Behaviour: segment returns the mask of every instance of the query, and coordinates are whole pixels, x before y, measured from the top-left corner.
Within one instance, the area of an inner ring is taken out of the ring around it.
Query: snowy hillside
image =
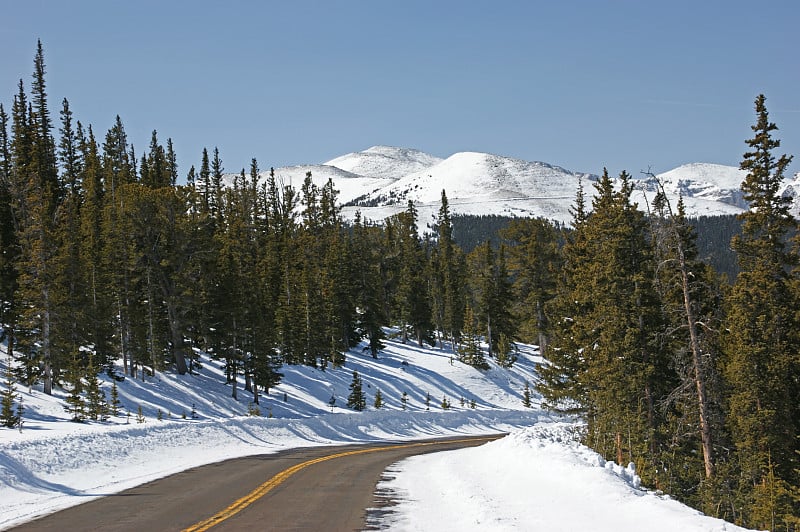
[[[25,406],[23,431],[0,429],[0,529],[67,507],[200,465],[239,456],[277,452],[281,449],[344,443],[427,439],[435,436],[512,432],[504,443],[438,455],[422,463],[397,463],[392,469],[397,482],[385,487],[400,503],[379,527],[395,530],[666,530],[740,530],[732,525],[705,516],[662,495],[641,489],[635,472],[604,460],[575,441],[579,426],[541,411],[534,393],[532,409],[522,405],[524,384],[537,382],[536,367],[541,361],[535,348],[521,345],[520,358],[510,370],[493,365],[489,371],[480,371],[455,361],[450,350],[423,348],[390,340],[377,360],[357,349],[349,353],[346,367],[324,370],[301,366],[283,366],[284,381],[261,400],[256,416],[251,394],[240,389],[234,400],[219,362],[203,358],[203,367],[195,376],[160,373],[143,381],[127,379],[117,385],[122,405],[120,414],[105,422],[70,423],[65,410],[65,393],[59,389],[52,398],[36,390],[19,390]],[[344,406],[354,369],[360,373],[369,404],[366,412],[357,413]],[[381,390],[385,405],[380,409],[372,407],[377,390]],[[425,486],[446,486],[450,490],[432,494]],[[478,502],[467,509],[453,500]],[[108,396],[111,385],[107,377],[102,386]]]
[[[579,179],[583,182],[585,197],[589,203],[595,192],[592,183],[598,179],[596,175],[572,171],[542,162],[533,162],[480,152],[460,152],[442,159],[415,149],[384,146],[374,146],[363,151],[350,153],[333,159],[323,164],[282,167],[275,170],[279,183],[292,185],[298,191],[307,172],[311,172],[313,181],[320,187],[332,178],[342,204],[350,204],[343,209],[343,215],[351,220],[358,210],[366,220],[380,221],[405,209],[410,199],[418,209],[421,230],[433,222],[438,211],[442,189],[446,191],[452,214],[499,215],[522,217],[541,217],[565,223],[571,220],[570,210],[575,201]],[[658,175],[673,206],[682,195],[689,216],[739,214],[747,207],[739,187],[746,174],[736,167],[707,163],[691,163]],[[656,184],[652,179],[633,174],[636,190],[632,199],[644,210],[656,193]],[[794,198],[800,196],[800,173],[787,179],[781,190],[782,194]],[[793,208],[795,215],[800,214],[800,202],[796,201]],[[226,180],[231,183],[233,176],[228,175]],[[262,180],[268,173],[261,173]]]
[[[455,154],[433,166],[407,175],[393,183],[360,199],[360,206],[365,217],[376,219],[405,208],[409,200],[418,205],[423,220],[426,208],[438,210],[442,190],[445,190],[453,212],[463,214],[500,214],[512,216],[537,216],[566,221],[567,207],[575,200],[579,179],[592,180],[595,176],[573,173],[558,167],[539,162],[531,162],[484,153],[464,152]]]
[[[394,180],[399,179],[411,173],[422,171],[439,163],[442,159],[415,149],[382,146],[374,146],[363,151],[351,153],[332,159],[324,164],[336,167],[363,176]]]

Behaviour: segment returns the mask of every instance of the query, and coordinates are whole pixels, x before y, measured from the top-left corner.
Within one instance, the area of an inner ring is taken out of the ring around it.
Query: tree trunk
[[[488,352],[490,359],[492,356],[492,334],[491,317],[488,313],[487,316],[487,336],[488,348]]]
[[[185,375],[188,370],[186,362],[184,337],[181,330],[177,316],[177,309],[174,308],[174,304],[167,303],[167,306],[169,319],[169,323],[172,340],[172,347],[173,355],[176,365],[176,369],[179,375]]]
[[[43,367],[44,375],[43,390],[45,394],[52,395],[53,373],[52,374],[51,331],[51,321],[49,290],[45,286],[42,291],[43,301],[44,305],[42,319],[42,346],[44,369]]]
[[[689,331],[693,365],[694,379],[697,393],[701,436],[701,440],[706,478],[711,479],[714,474],[714,465],[708,401],[705,388],[705,380],[702,373],[702,357],[697,330],[697,326],[692,309],[687,270],[682,247],[679,242],[679,255],[684,303],[687,322]]]

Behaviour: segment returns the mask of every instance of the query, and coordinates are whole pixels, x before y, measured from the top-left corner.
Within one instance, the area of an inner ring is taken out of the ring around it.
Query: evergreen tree
[[[800,363],[797,330],[797,293],[791,290],[790,269],[797,264],[796,255],[787,245],[787,234],[797,226],[789,210],[790,199],[780,195],[778,191],[791,158],[784,155],[776,159],[773,153],[781,144],[772,134],[778,129],[769,119],[764,96],[760,94],[754,103],[758,121],[752,128],[755,137],[746,141],[749,147],[740,166],[747,174],[741,188],[751,208],[742,215],[742,236],[733,238],[732,245],[737,253],[740,273],[728,299],[724,368],[728,393],[728,424],[735,447],[737,462],[740,468],[739,503],[743,508],[742,522],[751,527],[788,529],[790,516],[800,514],[800,506],[789,502],[785,483],[798,484],[799,445],[797,437],[800,421],[797,398],[800,394]]]
[[[456,351],[459,361],[479,369],[486,370],[490,367],[483,354],[480,343],[480,336],[478,332],[478,321],[473,312],[471,305],[467,304],[466,309],[463,329],[460,343]]]
[[[108,404],[109,410],[109,414],[115,417],[120,414],[120,407],[122,406],[121,402],[119,398],[119,391],[115,380],[112,379],[112,385],[110,395],[110,400]]]
[[[104,224],[107,196],[105,187],[106,175],[103,169],[101,156],[91,126],[88,131],[88,138],[81,137],[79,148],[82,160],[80,226],[78,233],[84,291],[82,315],[86,319],[86,344],[93,346],[98,367],[110,370],[115,354],[113,348],[113,338],[116,324],[115,319],[113,291],[110,285],[113,259],[105,254],[106,240],[108,236]]]
[[[374,401],[374,407],[375,409],[379,409],[383,407],[383,398],[380,389],[377,389],[375,394]]]
[[[588,221],[582,182],[579,183],[575,204],[571,210],[573,216],[572,229],[566,235],[566,242],[561,251],[562,266],[556,280],[555,295],[545,310],[550,317],[550,329],[556,344],[548,343],[542,351],[546,362],[538,367],[540,379],[536,386],[543,397],[543,406],[557,411],[569,413],[584,413],[588,407],[587,382],[582,376],[586,368],[585,354],[591,340],[585,336],[581,321],[576,321],[576,317],[589,315],[593,299],[587,284],[580,282],[588,265],[588,242],[586,236]]]
[[[84,386],[82,378],[84,372],[79,357],[74,353],[66,370],[65,379],[70,388],[67,396],[65,400],[67,404],[66,410],[71,416],[71,421],[78,423],[84,422],[86,415],[86,402],[83,396]]]
[[[525,385],[523,392],[523,406],[526,408],[530,408],[532,405],[531,396],[531,392],[528,381],[527,382],[526,380]]]
[[[654,267],[644,215],[630,201],[632,186],[629,176],[624,172],[620,175],[618,191],[606,172],[596,186],[597,191],[591,215],[585,213],[581,190],[576,203],[573,240],[566,252],[562,291],[554,310],[559,313],[552,320],[561,325],[561,334],[554,338],[545,355],[551,364],[543,368],[540,389],[546,401],[584,412],[588,422],[586,444],[619,463],[634,462],[642,479],[649,483],[658,483],[656,466],[663,438],[663,421],[655,405],[674,388],[675,379],[662,348],[659,335],[663,328],[660,302],[653,286]]]
[[[24,353],[22,368],[28,375],[28,383],[35,378],[34,365],[40,365],[44,392],[51,395],[54,380],[65,361],[63,353],[59,353],[53,342],[59,332],[53,321],[58,313],[57,305],[56,282],[58,275],[51,264],[58,251],[58,240],[56,235],[57,209],[62,196],[62,188],[58,176],[55,142],[53,138],[45,85],[45,67],[41,42],[38,43],[34,66],[31,103],[28,107],[22,80],[14,103],[12,151],[12,191],[16,219],[20,222],[18,232],[21,254],[19,266],[19,294],[21,314],[20,340]]]
[[[669,447],[664,458],[665,474],[660,480],[662,488],[689,504],[706,509],[710,512],[721,504],[714,479],[717,459],[730,445],[725,436],[719,366],[719,342],[721,289],[716,275],[708,265],[698,259],[696,235],[686,217],[684,203],[680,197],[675,211],[657,178],[651,176],[658,184],[659,190],[652,204],[650,221],[656,259],[659,265],[656,281],[665,315],[666,328],[663,340],[678,378],[677,386],[668,396],[662,407],[669,412],[666,430]],[[702,455],[698,461],[698,447]]]
[[[8,353],[13,352],[14,344],[14,331],[16,324],[15,295],[18,287],[17,261],[19,256],[19,246],[17,236],[18,227],[14,215],[14,208],[11,185],[13,163],[11,152],[11,146],[8,131],[8,116],[0,102],[0,323],[3,327],[3,335],[8,343]]]
[[[541,218],[513,220],[507,228],[501,232],[501,236],[508,244],[508,263],[509,275],[514,279],[513,288],[513,314],[519,326],[519,333],[522,340],[538,344],[541,351],[546,351],[549,325],[545,308],[555,295],[557,273],[560,268],[559,234],[551,222]]]
[[[366,398],[362,389],[362,381],[360,376],[357,371],[354,371],[352,381],[349,386],[350,392],[348,396],[347,406],[357,411],[363,411],[366,407]]]
[[[432,318],[425,274],[426,257],[418,235],[417,218],[417,211],[413,203],[409,201],[407,210],[396,216],[396,232],[398,255],[398,264],[396,301],[398,310],[397,314],[402,326],[404,342],[408,340],[408,328],[412,330],[416,341],[421,347],[425,341],[432,344]]]
[[[512,302],[511,283],[508,276],[505,258],[505,246],[501,246],[497,258],[489,241],[472,251],[470,258],[472,266],[472,287],[475,315],[479,323],[484,330],[490,356],[499,354],[498,346],[501,336],[505,336],[508,342],[503,348],[510,347],[510,340],[515,336],[516,328],[510,310]],[[502,356],[509,355],[510,349]]]
[[[432,258],[434,263],[433,268],[432,299],[434,315],[439,329],[445,338],[449,339],[454,347],[458,341],[463,326],[465,309],[464,305],[465,297],[464,288],[465,284],[464,257],[454,242],[452,220],[445,190],[442,190],[440,208],[436,224],[437,232],[437,244]]]
[[[14,402],[17,397],[15,382],[12,367],[12,360],[9,356],[6,363],[4,386],[5,384],[5,389],[0,394],[0,423],[4,426],[10,428],[16,427],[20,420],[15,411],[14,406]]]
[[[353,289],[355,293],[355,305],[358,312],[358,326],[361,336],[367,338],[367,344],[365,348],[373,358],[377,358],[379,351],[383,349],[385,336],[383,328],[387,321],[385,314],[385,307],[382,301],[382,275],[384,259],[382,241],[379,228],[363,225],[359,211],[354,219],[352,234],[352,255]]]
[[[86,415],[91,419],[105,421],[108,419],[109,411],[109,406],[105,394],[101,388],[101,384],[98,376],[98,372],[91,355],[86,370],[86,399],[85,403],[86,409]]]

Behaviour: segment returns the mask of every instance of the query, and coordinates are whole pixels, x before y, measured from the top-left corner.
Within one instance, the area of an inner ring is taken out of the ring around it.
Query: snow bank
[[[393,492],[399,503],[384,517],[382,525],[394,531],[447,530],[472,531],[522,531],[537,530],[560,531],[704,531],[709,532],[738,531],[743,529],[721,520],[708,517],[666,496],[641,489],[639,479],[632,467],[622,467],[603,458],[577,441],[574,425],[561,423],[541,423],[481,447],[414,457],[395,464],[377,488],[383,493]]]

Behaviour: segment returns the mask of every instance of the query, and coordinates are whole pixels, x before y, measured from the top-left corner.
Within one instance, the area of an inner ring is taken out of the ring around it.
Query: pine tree
[[[440,209],[436,223],[437,233],[436,252],[432,254],[433,268],[432,298],[433,312],[439,329],[446,339],[449,339],[454,348],[459,339],[463,325],[465,309],[464,305],[465,297],[464,289],[465,283],[464,258],[453,239],[453,227],[446,191],[442,189]]]
[[[11,184],[13,163],[11,152],[11,146],[8,131],[8,115],[0,102],[0,321],[3,325],[3,334],[8,342],[8,353],[12,352],[14,348],[14,331],[16,324],[15,295],[18,287],[18,279],[17,262],[19,255],[19,246],[17,236],[18,227],[14,215],[14,208]]]
[[[348,396],[347,406],[357,411],[363,411],[366,407],[366,399],[362,389],[362,381],[360,376],[357,371],[354,371],[352,381],[349,386],[350,392]]]
[[[632,186],[629,176],[622,172],[617,190],[606,172],[596,186],[597,192],[590,215],[585,212],[581,190],[576,202],[574,233],[564,252],[565,260],[558,295],[551,310],[558,332],[548,346],[545,356],[549,363],[542,367],[539,389],[546,403],[585,414],[588,422],[587,444],[608,457],[621,463],[636,462],[637,471],[645,482],[657,482],[656,468],[662,437],[663,420],[655,406],[674,386],[675,379],[661,345],[659,335],[663,329],[660,302],[653,286],[654,268],[644,216],[630,201]]]
[[[88,367],[86,369],[86,398],[85,402],[86,410],[86,415],[93,420],[100,420],[105,421],[108,417],[109,407],[104,393],[101,388],[101,384],[97,374],[97,370],[94,364],[92,357],[90,356]]]
[[[552,223],[544,219],[516,219],[500,234],[508,243],[508,267],[510,276],[514,279],[513,287],[514,301],[513,313],[520,326],[519,334],[522,340],[537,343],[541,351],[546,351],[549,325],[545,308],[555,296],[557,272],[560,268],[559,235]]]
[[[86,415],[86,402],[83,396],[84,387],[83,380],[83,369],[81,366],[80,360],[77,354],[73,354],[69,365],[66,372],[65,379],[70,387],[67,398],[65,400],[67,404],[66,410],[71,416],[71,421],[78,423],[84,422]]]
[[[584,413],[588,407],[586,383],[583,373],[586,368],[584,353],[591,340],[585,337],[581,322],[575,319],[590,313],[593,300],[587,284],[580,282],[587,267],[589,255],[587,235],[588,218],[582,182],[579,181],[575,204],[571,209],[572,217],[572,230],[566,233],[566,240],[561,252],[562,266],[556,280],[555,295],[545,309],[549,317],[551,335],[557,341],[553,346],[549,341],[542,351],[546,362],[538,367],[540,381],[535,385],[543,398],[543,407],[566,413]]]
[[[479,323],[484,330],[490,356],[498,353],[498,342],[503,334],[509,342],[505,347],[510,347],[510,340],[515,336],[516,327],[510,311],[512,302],[511,285],[508,275],[505,257],[505,246],[501,246],[497,257],[489,241],[472,251],[470,261],[472,269],[472,298],[474,302],[473,310]],[[504,355],[511,353],[509,349]]]
[[[417,212],[413,202],[409,201],[407,210],[397,215],[396,220],[398,259],[397,285],[396,300],[398,309],[397,313],[403,330],[403,338],[405,343],[408,339],[408,328],[412,330],[418,345],[423,346],[424,341],[432,344],[432,318],[425,274],[426,258],[418,235]]]
[[[480,336],[478,332],[478,325],[477,320],[473,313],[471,305],[467,304],[466,309],[463,329],[460,343],[456,351],[459,361],[479,369],[488,370],[490,366],[485,360],[480,343]]]
[[[20,420],[15,411],[14,406],[14,402],[17,397],[15,382],[12,367],[12,360],[9,356],[6,363],[4,387],[6,388],[0,393],[0,422],[4,426],[10,428],[16,427]]]
[[[20,310],[22,309],[20,339],[25,353],[22,370],[27,372],[29,379],[36,379],[31,366],[40,363],[44,393],[51,395],[55,377],[66,362],[63,353],[58,352],[54,342],[60,332],[53,321],[58,314],[56,287],[57,274],[51,264],[59,249],[56,233],[57,209],[62,196],[62,188],[58,175],[55,140],[52,135],[52,124],[48,109],[45,79],[45,68],[42,45],[39,40],[35,58],[31,102],[28,107],[22,80],[19,85],[19,93],[15,99],[12,148],[12,189],[16,219],[20,221],[18,232],[21,254],[19,285]]]
[[[119,415],[122,404],[119,397],[119,392],[117,384],[115,379],[112,379],[112,385],[110,393],[110,400],[108,406],[110,415],[114,417]]]
[[[385,346],[383,342],[385,338],[383,327],[386,322],[385,310],[382,300],[382,287],[383,251],[379,228],[366,226],[362,222],[360,213],[356,212],[353,224],[352,251],[353,290],[355,291],[355,303],[358,310],[358,326],[361,336],[367,338],[367,344],[365,348],[373,358],[377,358],[378,354]]]
[[[670,446],[663,459],[665,475],[660,478],[660,487],[688,504],[715,513],[714,508],[722,506],[714,478],[718,459],[729,445],[725,433],[719,362],[720,299],[722,294],[717,276],[708,265],[698,259],[697,237],[686,216],[683,200],[679,198],[676,209],[672,207],[659,180],[651,175],[659,187],[650,209],[650,223],[656,259],[658,263],[656,286],[661,298],[667,327],[663,340],[679,379],[676,388],[668,396],[661,408],[669,412],[666,433]],[[703,455],[698,460],[698,447]]]
[[[791,290],[790,268],[797,264],[796,254],[787,247],[787,233],[797,225],[789,210],[790,199],[780,195],[778,191],[791,158],[784,155],[776,159],[773,153],[781,144],[772,134],[778,129],[769,119],[764,96],[760,94],[754,103],[758,121],[752,128],[755,137],[746,141],[750,149],[745,153],[740,168],[748,172],[741,188],[751,208],[742,215],[743,225],[741,237],[734,238],[732,245],[738,256],[740,273],[728,299],[724,368],[728,393],[728,423],[740,468],[740,503],[744,508],[743,523],[757,528],[772,528],[789,516],[800,512],[798,505],[780,504],[786,497],[770,498],[769,519],[764,513],[762,489],[775,493],[784,492],[784,481],[796,485],[800,480],[797,473],[800,448],[796,436],[800,427],[798,402],[800,375],[800,346],[797,335],[797,293]]]
[[[380,389],[376,389],[376,391],[374,399],[374,405],[373,405],[375,409],[379,409],[382,408],[383,404],[383,398]]]
[[[525,386],[523,392],[523,400],[522,400],[524,408],[530,408],[532,405],[531,396],[531,392],[528,381],[526,381]]]
[[[79,149],[82,161],[80,222],[79,235],[83,282],[85,290],[82,314],[86,320],[86,343],[93,346],[98,367],[111,370],[111,361],[117,357],[112,346],[116,323],[115,319],[113,291],[110,285],[112,267],[104,254],[107,235],[104,225],[107,195],[104,181],[106,177],[98,147],[91,126],[85,139],[81,134]]]

